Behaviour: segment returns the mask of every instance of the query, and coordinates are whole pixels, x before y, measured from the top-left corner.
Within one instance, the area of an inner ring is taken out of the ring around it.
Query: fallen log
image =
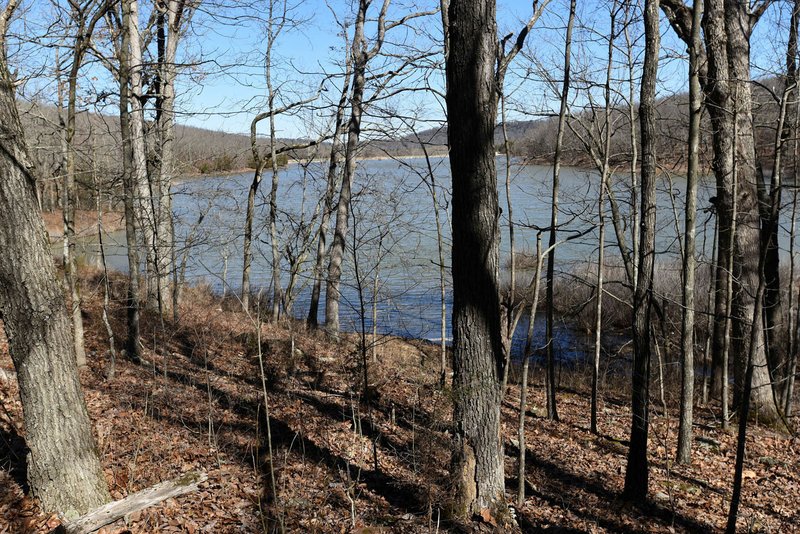
[[[155,505],[169,498],[196,491],[199,484],[207,480],[207,473],[188,472],[174,479],[166,481],[128,496],[120,500],[108,503],[74,520],[66,522],[53,532],[55,534],[88,534],[120,519],[127,515]]]

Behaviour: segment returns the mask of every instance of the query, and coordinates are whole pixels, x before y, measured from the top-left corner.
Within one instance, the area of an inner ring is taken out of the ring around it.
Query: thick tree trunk
[[[61,286],[57,281],[51,253],[36,197],[34,170],[29,158],[16,106],[13,81],[7,67],[3,40],[0,36],[0,176],[0,251],[0,310],[18,380],[26,428],[25,437],[28,448],[28,478],[32,494],[39,498],[45,511],[62,513],[69,517],[75,517],[107,501],[109,497],[79,382],[69,319]]]
[[[700,124],[702,100],[699,66],[700,30],[703,5],[701,0],[696,0],[693,6],[692,29],[692,43],[689,48],[689,92],[689,117],[688,162],[684,227],[683,287],[682,302],[683,312],[681,338],[682,363],[681,368],[681,402],[677,456],[678,463],[691,463],[691,455],[694,389],[694,375],[695,273],[696,269],[695,248],[697,197],[697,187],[699,160]]]
[[[734,160],[736,176],[738,183],[736,232],[734,236],[733,272],[734,276],[733,301],[733,337],[735,399],[741,398],[751,341],[757,344],[752,356],[753,373],[752,382],[752,409],[764,423],[781,426],[782,422],[773,392],[764,343],[764,321],[751,322],[756,304],[755,297],[759,282],[759,262],[761,245],[760,216],[757,189],[758,185],[752,113],[752,101],[750,85],[750,49],[749,38],[752,22],[747,7],[727,1],[725,5],[725,21],[727,33],[728,63],[730,69],[731,93],[729,113],[734,113],[736,134]],[[750,331],[753,323],[758,330],[753,336]]]
[[[505,512],[503,450],[500,434],[500,381],[503,375],[503,352],[501,339],[498,276],[499,213],[494,138],[497,109],[495,66],[497,49],[494,0],[464,0],[451,2],[449,9],[450,52],[446,64],[448,88],[447,94],[448,130],[453,196],[453,254],[454,418],[456,423],[453,469],[455,488],[454,514],[465,519],[486,509],[496,517],[503,517]]]
[[[725,45],[727,39],[724,21],[724,0],[706,0],[703,18],[703,26],[708,67],[707,76],[702,82],[712,126],[713,157],[712,166],[716,179],[716,194],[715,205],[718,222],[718,238],[714,311],[714,324],[712,350],[712,396],[720,398],[723,388],[723,353],[725,341],[726,309],[729,295],[727,291],[727,280],[731,270],[730,262],[732,242],[731,227],[732,223],[733,161],[733,118],[729,100],[730,84],[727,61],[728,51]]]
[[[757,269],[761,227],[758,202],[758,172],[755,153],[750,82],[750,34],[764,9],[752,11],[750,5],[729,0],[707,0],[703,21],[707,69],[701,80],[712,124],[714,153],[713,168],[717,181],[717,194],[714,202],[718,218],[718,252],[716,282],[712,393],[717,396],[723,388],[722,348],[725,343],[726,308],[728,300],[733,299],[732,313],[734,350],[739,359],[734,365],[736,388],[741,391],[746,366],[744,360],[749,351],[750,325],[758,276]],[[770,380],[764,343],[763,319],[754,338],[758,344],[753,360],[752,402],[754,410],[766,421],[778,424],[780,419]],[[665,9],[673,26],[684,41],[689,43],[686,20],[688,9],[681,1],[664,0]],[[732,210],[734,174],[738,182],[736,232],[730,231],[734,225]],[[733,273],[734,283],[731,295],[724,290],[728,273]]]
[[[640,98],[640,121],[642,156],[641,179],[642,188],[641,199],[641,217],[638,280],[634,297],[634,315],[633,334],[634,356],[632,383],[632,412],[631,435],[625,481],[624,495],[627,500],[642,502],[647,498],[649,472],[647,454],[649,419],[649,388],[651,349],[651,316],[655,251],[656,209],[655,99],[660,39],[659,28],[659,0],[645,0],[644,13],[645,39],[645,53]]]

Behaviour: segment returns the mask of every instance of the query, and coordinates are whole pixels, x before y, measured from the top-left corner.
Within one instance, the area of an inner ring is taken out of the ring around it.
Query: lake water
[[[354,185],[355,230],[351,218],[342,288],[341,328],[353,331],[360,329],[359,291],[353,262],[356,258],[367,311],[367,328],[371,329],[372,303],[377,302],[377,323],[379,333],[434,340],[440,338],[440,294],[436,229],[427,166],[423,157],[399,160],[367,160],[360,162]],[[238,291],[241,279],[241,245],[247,195],[252,173],[238,175],[200,178],[185,181],[173,187],[177,246],[183,250],[188,235],[194,236],[186,267],[187,281],[208,283],[217,290]],[[585,236],[559,246],[557,253],[557,270],[567,271],[597,260],[596,201],[599,177],[596,172],[567,168],[561,170],[561,223],[568,222],[559,236],[591,229]],[[325,186],[326,163],[313,163],[306,167],[296,164],[281,169],[278,206],[281,249],[297,255],[301,247],[296,235],[312,221]],[[516,228],[514,249],[525,252],[535,251],[536,228],[549,225],[552,167],[511,164],[510,196]],[[661,269],[678,268],[680,240],[674,217],[682,230],[682,210],[685,179],[661,177],[658,190],[659,207],[657,241]],[[257,200],[254,251],[251,285],[265,287],[270,284],[272,268],[267,222],[270,175],[265,176]],[[448,270],[447,309],[451,309],[450,268],[449,165],[447,158],[433,158],[432,163],[445,246],[445,263]],[[561,324],[556,335],[557,350],[563,358],[573,358],[585,352],[584,341],[566,324]],[[313,245],[299,280],[294,312],[299,318],[307,315],[311,268],[317,248]],[[505,265],[509,256],[504,158],[497,158],[502,211],[501,265]],[[106,244],[108,261],[114,269],[127,270],[123,235],[112,235]],[[706,227],[707,213],[698,213],[698,254],[711,256],[713,220]],[[624,215],[629,214],[630,194],[622,184],[631,181],[628,172],[614,176],[615,192]],[[698,207],[707,209],[714,183],[707,178],[700,185]],[[607,224],[607,256],[612,263],[618,254],[612,226]],[[519,352],[527,327],[523,319],[514,341]],[[537,321],[537,340],[544,339],[544,321]],[[87,244],[87,255],[96,254],[96,245]],[[373,283],[377,271],[378,291],[373,295]],[[627,239],[630,244],[632,225],[627,223]],[[704,231],[707,227],[706,251],[702,250]],[[201,225],[197,224],[200,213],[205,214]],[[223,275],[227,257],[227,276]]]

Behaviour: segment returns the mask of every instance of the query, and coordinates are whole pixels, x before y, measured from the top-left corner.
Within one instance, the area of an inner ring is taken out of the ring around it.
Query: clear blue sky
[[[245,0],[202,0],[190,32],[182,42],[180,59],[187,64],[178,83],[180,122],[230,132],[247,132],[253,114],[265,110],[266,88],[264,78],[265,22],[268,0],[249,2]],[[273,60],[273,81],[285,103],[315,93],[325,75],[340,72],[344,52],[338,21],[353,20],[354,0],[309,0],[298,2],[289,14],[299,24],[285,28],[277,42]],[[568,0],[552,0],[527,40],[526,51],[531,59],[519,56],[507,81],[510,120],[524,117],[520,110],[534,114],[552,112],[556,106],[555,94],[542,79],[542,72],[558,77],[563,61],[563,44]],[[22,74],[35,76],[23,89],[24,96],[54,100],[54,84],[46,80],[52,75],[53,49],[42,49],[40,35],[44,35],[59,11],[45,0],[23,0],[23,8],[12,30],[34,40],[17,51],[12,43],[12,62],[16,62]],[[575,31],[574,70],[600,81],[604,71],[610,0],[579,0],[579,25]],[[753,76],[759,78],[782,67],[789,7],[778,2],[767,11],[753,37]],[[685,46],[677,40],[666,22],[662,20],[663,50],[660,74],[662,94],[683,90],[686,77]],[[388,36],[385,51],[398,51],[397,42],[415,43],[419,47],[439,51],[440,21],[439,14],[413,21],[414,32],[399,29]],[[432,96],[416,91],[402,93],[380,104],[383,111],[403,115],[424,115],[431,119],[442,119],[441,104]],[[280,136],[310,136],[329,119],[327,110],[280,118],[277,122]],[[518,31],[531,12],[531,2],[520,0],[498,0],[498,23],[500,34]],[[114,83],[100,64],[90,64],[82,70],[83,92],[113,91]],[[390,19],[438,6],[438,0],[393,0]],[[321,102],[337,100],[341,80],[327,81]],[[619,78],[624,74],[624,43],[620,38],[615,60]],[[411,75],[406,83],[412,87],[422,87],[425,74],[421,69]],[[442,72],[427,75],[427,83],[441,90]],[[153,6],[148,0],[140,0],[143,22]],[[373,0],[371,12],[374,17],[383,1]],[[632,30],[632,38],[637,39],[641,30],[638,24]],[[637,40],[636,59],[641,60],[641,49]],[[374,23],[367,30],[368,37],[374,35]],[[112,101],[106,112],[115,113]],[[438,56],[428,62],[442,61]],[[57,41],[52,37],[43,42]]]

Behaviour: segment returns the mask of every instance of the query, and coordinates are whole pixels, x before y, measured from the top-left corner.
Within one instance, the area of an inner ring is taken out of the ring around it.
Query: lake
[[[425,158],[408,158],[397,160],[361,160],[353,187],[355,227],[351,218],[342,286],[341,323],[344,330],[356,331],[361,328],[358,289],[361,285],[367,311],[367,328],[371,330],[372,302],[377,302],[377,328],[380,333],[435,340],[440,338],[440,294],[436,230],[428,169]],[[177,248],[183,249],[188,236],[194,236],[186,267],[188,282],[208,283],[217,291],[237,291],[240,286],[242,233],[248,189],[253,173],[230,176],[206,177],[182,181],[173,187]],[[559,222],[566,223],[559,237],[588,230],[585,236],[562,244],[557,251],[557,270],[568,271],[597,261],[596,202],[599,174],[590,170],[562,168]],[[302,249],[297,231],[318,220],[318,201],[325,187],[326,162],[318,162],[303,166],[295,163],[281,169],[278,206],[281,249],[297,256]],[[552,167],[511,164],[510,195],[515,226],[515,251],[535,252],[536,228],[549,225]],[[661,176],[659,184],[657,247],[661,269],[679,269],[680,233],[676,227],[676,216],[681,232],[685,178]],[[257,199],[251,285],[269,288],[272,270],[267,221],[270,174],[266,174]],[[447,271],[450,263],[449,166],[447,158],[438,157],[431,160],[442,227]],[[505,157],[498,157],[498,179],[501,207],[501,265],[506,265],[510,254],[505,185]],[[557,353],[568,360],[583,354],[585,342],[568,324],[560,324],[556,337]],[[310,250],[298,283],[294,314],[304,318],[308,310],[310,274],[317,245]],[[710,258],[713,236],[713,220],[702,210],[698,215],[698,256]],[[111,234],[106,244],[110,267],[127,271],[123,234]],[[630,216],[629,172],[614,175],[614,190],[624,216]],[[698,205],[701,210],[709,206],[708,198],[713,195],[713,182],[709,177],[700,183]],[[608,262],[619,256],[613,229],[607,223],[606,240]],[[515,352],[520,352],[527,324],[520,324],[515,339]],[[544,320],[536,324],[537,341],[544,340]],[[86,243],[85,254],[96,256],[96,244]],[[625,238],[631,243],[632,225],[628,221]],[[448,274],[447,309],[452,308]],[[373,292],[376,273],[378,277],[377,292]],[[197,224],[200,213],[205,214],[201,225]],[[354,272],[357,260],[360,283]],[[521,284],[531,278],[522,273]]]

